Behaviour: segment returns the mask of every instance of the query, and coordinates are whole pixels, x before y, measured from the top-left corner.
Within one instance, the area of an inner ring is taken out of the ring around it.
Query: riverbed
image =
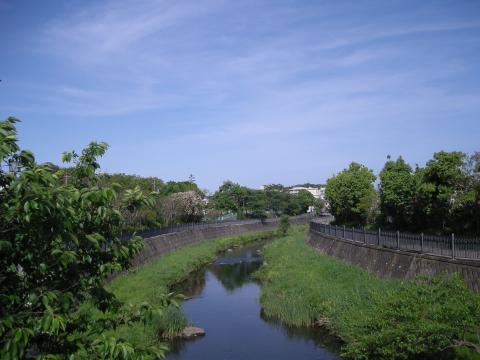
[[[320,360],[339,359],[339,346],[335,339],[319,329],[314,327],[302,328],[286,326],[273,319],[267,319],[262,313],[259,301],[261,285],[251,276],[262,264],[261,250],[264,244],[256,244],[232,249],[221,256],[210,266],[190,276],[177,290],[189,297],[182,305],[185,314],[191,323],[205,329],[206,335],[193,340],[177,340],[170,344],[172,351],[168,354],[167,359],[213,359],[232,360],[259,359],[316,359]]]

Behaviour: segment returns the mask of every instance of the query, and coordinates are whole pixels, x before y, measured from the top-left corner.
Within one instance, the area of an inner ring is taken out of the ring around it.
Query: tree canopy
[[[376,178],[372,171],[364,166],[354,162],[352,162],[349,167],[327,181],[325,195],[330,207],[330,212],[334,215],[337,222],[345,224],[359,224],[364,225],[371,220],[371,212],[375,202],[376,194],[375,189],[373,184]]]
[[[295,215],[306,213],[310,206],[315,206],[320,208],[324,205],[316,199],[311,193],[305,190],[301,190],[295,194],[290,193],[290,189],[279,184],[266,185],[262,190],[256,189],[252,189],[230,181],[225,181],[213,195],[211,199],[211,203],[213,207],[219,210],[228,211],[236,213],[238,218],[248,217],[257,218],[264,218],[268,216],[278,216],[282,214]]]
[[[118,194],[110,187],[100,186],[96,172],[99,168],[98,159],[107,151],[107,144],[91,142],[80,154],[73,152],[65,153],[62,160],[72,163],[73,180],[67,184],[63,184],[56,174],[57,169],[48,164],[37,164],[32,153],[18,147],[15,117],[0,122],[0,229],[2,235],[0,242],[0,359],[17,359],[27,357],[37,357],[41,359],[144,359],[157,357],[163,353],[163,348],[136,349],[130,344],[113,336],[104,336],[105,331],[133,321],[151,321],[163,309],[152,309],[146,304],[134,310],[120,303],[104,286],[104,280],[111,273],[128,268],[133,257],[142,249],[143,241],[137,236],[122,241],[117,236],[123,223],[121,212],[114,205]],[[95,311],[81,312],[81,305],[87,302],[101,315],[94,316]],[[132,206],[141,206],[145,202],[140,198],[138,203]],[[170,301],[166,295],[165,306]]]

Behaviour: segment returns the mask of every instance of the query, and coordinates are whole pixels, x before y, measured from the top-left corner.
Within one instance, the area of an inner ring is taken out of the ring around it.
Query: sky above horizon
[[[161,0],[53,1],[0,0],[0,119],[12,116],[20,118],[19,131],[21,146],[34,152],[38,160],[59,163],[63,150],[80,150],[92,140],[106,141],[111,147],[101,162],[103,171],[155,176],[167,180],[185,180],[193,173],[199,186],[213,191],[227,178],[253,188],[270,183],[295,184],[308,182],[321,183],[353,161],[360,162],[378,173],[389,155],[401,155],[410,163],[423,165],[436,150],[478,152],[480,132],[480,1],[411,1],[327,1],[245,0],[165,1]]]

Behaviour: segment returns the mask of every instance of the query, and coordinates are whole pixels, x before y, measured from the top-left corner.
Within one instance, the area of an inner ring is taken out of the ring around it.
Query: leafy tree
[[[267,202],[265,192],[261,190],[256,190],[248,189],[247,194],[246,206],[247,210],[247,215],[250,217],[260,219],[266,219],[267,217],[266,211],[267,207]]]
[[[316,202],[315,198],[309,191],[305,190],[300,190],[296,196],[294,196],[295,201],[297,201],[299,206],[300,212],[298,213],[306,213],[308,210],[310,206],[314,206]]]
[[[111,174],[103,173],[98,175],[98,181],[101,186],[105,186],[112,187],[117,186],[120,193],[126,189],[132,189],[138,186],[142,192],[146,193],[155,192],[159,191],[165,186],[163,181],[156,177],[143,177],[136,175],[129,175],[121,173],[117,173]]]
[[[123,242],[117,236],[123,221],[119,211],[111,205],[115,202],[116,193],[112,188],[99,186],[95,173],[99,166],[98,160],[107,150],[106,143],[92,143],[79,154],[72,152],[64,154],[64,160],[73,162],[73,181],[64,186],[49,164],[37,164],[32,153],[18,148],[15,124],[18,120],[10,118],[0,123],[0,228],[1,235],[0,246],[0,359],[17,359],[36,357],[40,359],[140,359],[153,358],[163,354],[164,348],[136,349],[123,340],[102,335],[106,331],[134,321],[152,321],[162,309],[152,309],[146,304],[135,310],[125,306],[103,287],[105,277],[114,272],[128,268],[133,257],[141,250],[143,243],[141,238],[135,236]],[[103,315],[97,318],[93,315],[94,311],[79,312],[80,305],[88,301]],[[164,305],[168,305],[170,301],[166,295]]]
[[[412,219],[413,209],[413,202],[415,191],[415,181],[413,172],[411,167],[400,157],[395,161],[391,160],[388,156],[388,160],[379,175],[380,181],[379,187],[380,199],[380,207],[382,218],[382,223],[396,229],[407,229]]]
[[[191,176],[188,181],[183,181],[179,182],[171,181],[167,182],[162,188],[161,186],[159,193],[163,196],[167,196],[175,193],[193,191],[195,191],[199,196],[203,198],[204,194],[194,181],[196,180]]]
[[[231,181],[225,181],[213,195],[211,200],[216,208],[221,210],[230,211],[237,213],[237,216],[242,217],[246,214],[246,206],[248,193],[248,189],[238,184]]]
[[[264,189],[266,200],[266,204],[267,208],[273,215],[277,216],[285,212],[288,206],[289,198],[288,190],[283,185],[277,184],[273,184],[269,185],[265,185]]]
[[[468,176],[464,170],[466,155],[461,152],[446,152],[442,151],[434,154],[433,159],[428,161],[425,167],[421,172],[421,182],[418,193],[419,198],[422,199],[425,206],[423,210],[424,226],[428,229],[437,229],[443,231],[448,231],[453,208],[462,206],[462,195],[468,183]]]
[[[366,224],[371,216],[371,210],[376,197],[376,193],[373,184],[376,178],[371,170],[362,165],[352,162],[349,167],[327,181],[326,190],[326,198],[330,205],[331,211],[338,223],[357,224]]]

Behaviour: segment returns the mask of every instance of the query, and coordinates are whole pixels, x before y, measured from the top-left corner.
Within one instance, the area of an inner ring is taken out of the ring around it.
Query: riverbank
[[[300,326],[318,324],[328,329],[343,340],[342,356],[348,359],[409,359],[414,358],[431,359],[478,359],[478,355],[467,347],[473,348],[480,344],[480,297],[467,289],[459,278],[448,279],[436,278],[430,281],[403,282],[396,280],[381,279],[354,265],[319,254],[305,244],[305,233],[301,231],[292,231],[291,235],[268,244],[263,251],[265,265],[255,274],[262,282],[260,303],[266,315],[277,318],[287,324]]]
[[[174,285],[183,281],[191,273],[211,263],[217,258],[218,254],[230,248],[273,238],[278,234],[274,229],[260,232],[249,233],[210,240],[183,248],[152,261],[114,279],[107,287],[123,302],[137,306],[145,302],[157,307],[163,299],[162,295],[169,293]],[[167,318],[155,326],[151,325],[144,325],[139,322],[120,327],[117,331],[118,335],[137,346],[144,348],[159,344],[161,332],[174,332],[188,323],[180,311],[169,308],[166,314]]]

